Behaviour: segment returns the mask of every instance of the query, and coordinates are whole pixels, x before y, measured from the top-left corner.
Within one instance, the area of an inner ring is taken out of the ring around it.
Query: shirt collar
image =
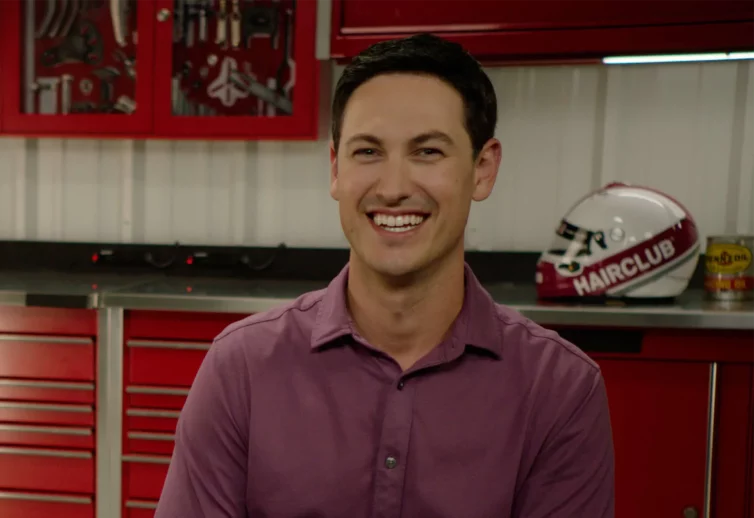
[[[462,309],[451,330],[452,339],[458,343],[486,349],[499,358],[502,354],[500,323],[494,301],[475,276],[468,264],[465,263],[465,291]],[[348,263],[329,284],[321,301],[310,342],[311,348],[318,348],[344,336],[352,334],[352,322],[347,307],[346,295],[349,267]]]

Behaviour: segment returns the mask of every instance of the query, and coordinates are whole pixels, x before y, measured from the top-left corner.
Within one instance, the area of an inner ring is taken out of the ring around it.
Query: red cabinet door
[[[73,404],[45,403],[18,401],[0,401],[0,422],[51,425],[86,427],[93,427],[95,418],[93,407],[89,405]]]
[[[94,461],[92,453],[84,451],[24,448],[18,447],[0,447],[0,487],[14,490],[90,494],[94,494]]]
[[[19,335],[0,334],[0,377],[48,379],[79,381],[94,381],[94,344],[90,338]]]
[[[712,516],[721,517],[748,517],[747,508],[752,505],[751,500],[754,489],[754,365],[741,363],[724,363],[719,366],[718,376],[716,417],[717,421],[714,455],[714,499]],[[748,512],[754,512],[754,506]]]
[[[126,417],[125,424],[126,430],[131,431],[161,432],[173,434],[176,430],[180,412],[173,410],[164,410],[137,408],[128,408],[126,411]]]
[[[131,384],[155,386],[165,385],[183,387],[190,387],[203,360],[211,344],[207,343],[137,340],[127,340],[126,363],[128,367],[127,384]]]
[[[138,407],[160,409],[169,409],[182,410],[189,392],[189,388],[177,387],[166,387],[133,385],[126,386],[126,394],[125,403],[126,407]]]
[[[123,512],[123,518],[154,518],[155,512],[158,502],[141,500],[127,500],[125,504],[125,508]]]
[[[607,389],[615,447],[616,518],[664,518],[670,516],[684,516],[684,510],[693,506],[702,517],[704,496],[710,366],[706,363],[607,359],[598,361],[602,369]]]
[[[0,24],[2,32],[3,89],[2,93],[4,128],[6,132],[27,135],[61,135],[121,136],[146,134],[151,130],[154,0],[119,3],[126,11],[111,8],[111,2],[57,2],[38,0],[7,0],[2,3],[3,14]]]
[[[92,429],[87,427],[73,427],[69,426],[61,427],[38,425],[25,425],[13,423],[0,423],[0,444],[12,446],[36,446],[69,449],[80,449],[91,450],[95,448],[94,433]]]
[[[172,456],[174,448],[175,435],[172,433],[158,432],[128,431],[126,435],[127,439],[125,449],[126,453],[141,454],[152,454]]]
[[[19,492],[1,490],[0,495],[0,516],[6,518],[94,518],[95,512],[93,501],[91,497],[52,494]]]
[[[126,501],[136,499],[159,500],[168,470],[171,458],[167,456],[153,455],[123,455],[124,498]]]
[[[43,381],[20,379],[0,379],[0,401],[7,400],[26,401],[80,403],[90,405],[94,403],[95,387],[93,382],[73,382]]]
[[[158,0],[156,32],[155,105],[155,128],[157,136],[195,138],[316,139],[319,99],[318,63],[314,54],[316,17],[316,1],[256,0],[252,3],[235,0],[217,0],[214,12],[205,11],[203,7],[176,0]]]

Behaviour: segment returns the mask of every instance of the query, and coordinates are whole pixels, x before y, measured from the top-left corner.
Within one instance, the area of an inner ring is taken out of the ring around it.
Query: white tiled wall
[[[729,232],[754,233],[754,65],[749,62],[604,67],[598,66],[521,67],[489,69],[499,96],[499,135],[505,151],[497,186],[488,200],[473,207],[466,244],[470,249],[536,251],[547,245],[556,222],[575,200],[591,189],[612,180],[642,183],[667,191],[688,206],[705,234]],[[335,205],[328,195],[327,135],[318,142],[210,142],[30,139],[0,138],[0,239],[258,245],[345,247]]]

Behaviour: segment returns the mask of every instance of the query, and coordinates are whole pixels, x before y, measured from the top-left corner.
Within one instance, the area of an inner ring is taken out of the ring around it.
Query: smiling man
[[[175,451],[155,518],[304,518],[613,518],[613,448],[605,388],[598,366],[574,346],[508,308],[494,303],[464,261],[464,233],[471,203],[488,197],[495,182],[501,158],[501,143],[494,138],[497,109],[494,89],[479,64],[458,46],[427,34],[372,46],[344,69],[333,101],[330,190],[339,207],[342,228],[351,246],[350,262],[325,290],[305,294],[292,303],[233,324],[217,337],[198,374],[179,420]]]

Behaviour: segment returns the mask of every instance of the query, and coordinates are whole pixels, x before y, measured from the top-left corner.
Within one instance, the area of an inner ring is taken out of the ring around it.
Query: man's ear
[[[333,140],[331,138],[330,143],[330,193],[332,198],[337,201],[338,199],[338,189],[337,182],[338,178],[337,163],[337,151],[334,144]]]
[[[473,201],[483,201],[491,194],[496,180],[501,160],[502,147],[500,142],[497,138],[492,138],[484,145],[477,158],[474,168],[474,189],[472,197]]]

